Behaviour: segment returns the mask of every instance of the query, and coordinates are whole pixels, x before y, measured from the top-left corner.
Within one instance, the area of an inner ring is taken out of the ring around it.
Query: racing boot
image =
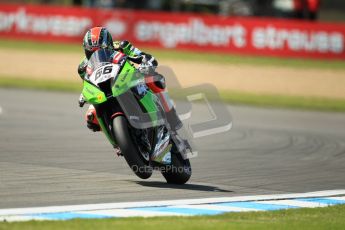
[[[86,114],[85,118],[87,123],[87,127],[94,132],[100,131],[101,129],[96,116],[96,111],[92,105],[91,104]]]
[[[171,131],[175,132],[180,129],[182,128],[183,124],[179,117],[178,116],[176,111],[174,107],[173,107],[169,110],[171,111],[166,112],[166,118],[168,123],[169,123]]]

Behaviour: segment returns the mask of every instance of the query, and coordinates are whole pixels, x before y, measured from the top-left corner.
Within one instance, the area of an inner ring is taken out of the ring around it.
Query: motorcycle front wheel
[[[162,168],[161,169],[161,173],[166,180],[168,184],[185,184],[190,178],[192,174],[191,164],[190,163],[189,159],[183,159],[182,155],[178,152],[176,151],[172,151],[171,154],[171,165],[167,165]]]
[[[128,122],[124,116],[116,116],[113,121],[113,128],[116,141],[127,163],[132,170],[139,178],[144,179],[148,178],[152,175],[153,169],[140,153],[135,143],[132,139],[132,136],[130,135]]]

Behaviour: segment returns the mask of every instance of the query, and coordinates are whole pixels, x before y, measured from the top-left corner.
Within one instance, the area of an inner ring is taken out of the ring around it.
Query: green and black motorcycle
[[[139,72],[126,56],[120,55],[121,59],[114,65],[114,51],[106,49],[101,49],[93,53],[88,63],[87,73],[84,79],[82,95],[87,103],[91,104],[95,107],[97,119],[102,130],[111,144],[115,147],[119,147],[123,156],[134,173],[139,177],[143,179],[149,178],[152,174],[153,170],[159,170],[162,174],[168,183],[183,184],[187,182],[191,176],[191,167],[189,159],[185,159],[184,154],[187,149],[181,146],[179,139],[171,132],[162,106],[158,98],[146,85],[144,75]]]

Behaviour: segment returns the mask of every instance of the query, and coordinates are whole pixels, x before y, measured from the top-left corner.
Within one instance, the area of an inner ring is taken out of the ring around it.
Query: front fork
[[[110,143],[111,143],[114,148],[118,147],[117,146],[116,142],[115,141],[114,135],[111,133],[113,133],[112,130],[109,130],[108,126],[107,128],[105,124],[105,123],[101,117],[97,117],[97,119],[101,128],[101,129]],[[113,129],[112,124],[111,127],[112,127],[111,129]]]
[[[109,98],[107,102],[100,104],[94,105],[94,108],[96,112],[96,117],[100,127],[103,132],[108,140],[112,145],[114,148],[118,147],[115,138],[114,133],[113,120],[116,116],[123,115],[121,108],[115,98]]]

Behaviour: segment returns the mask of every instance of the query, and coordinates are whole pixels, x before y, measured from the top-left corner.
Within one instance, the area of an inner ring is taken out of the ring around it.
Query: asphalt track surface
[[[228,106],[233,118],[233,128],[229,132],[197,139],[196,143],[199,151],[198,157],[192,159],[193,175],[188,184],[179,186],[166,184],[163,177],[157,172],[148,180],[141,180],[133,174],[123,158],[115,156],[113,149],[101,133],[92,133],[86,128],[83,118],[86,108],[80,109],[77,104],[78,95],[62,93],[24,90],[0,89],[0,208],[9,208],[60,205],[159,200],[193,198],[305,192],[345,188],[345,113],[310,112],[279,109],[267,109],[236,106]],[[192,115],[197,120],[203,109],[195,105]]]

